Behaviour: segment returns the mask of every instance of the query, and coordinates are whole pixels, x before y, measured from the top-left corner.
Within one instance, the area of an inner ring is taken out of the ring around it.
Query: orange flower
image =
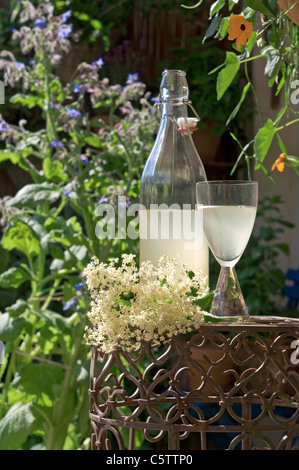
[[[229,35],[228,39],[232,41],[236,39],[236,45],[240,46],[243,45],[244,47],[251,36],[253,31],[253,27],[252,23],[248,21],[242,16],[233,14],[228,21],[230,25],[227,30]]]
[[[273,171],[276,167],[281,173],[284,169],[285,163],[285,161],[288,157],[288,155],[284,153],[281,153],[279,157],[276,160],[272,166],[271,170]]]

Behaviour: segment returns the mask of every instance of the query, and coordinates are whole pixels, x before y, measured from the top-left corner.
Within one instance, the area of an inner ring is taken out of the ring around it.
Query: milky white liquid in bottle
[[[165,70],[162,75],[162,80],[160,88],[160,101],[161,119],[158,133],[153,148],[145,165],[141,180],[140,191],[141,210],[139,211],[140,255],[140,262],[151,261],[156,267],[163,255],[177,260],[181,266],[185,266],[190,270],[200,270],[208,277],[208,246],[203,233],[202,212],[197,210],[196,199],[196,183],[200,181],[206,181],[206,174],[201,160],[194,145],[189,127],[189,122],[192,126],[194,119],[189,119],[187,105],[189,98],[189,90],[184,71],[178,70]]]

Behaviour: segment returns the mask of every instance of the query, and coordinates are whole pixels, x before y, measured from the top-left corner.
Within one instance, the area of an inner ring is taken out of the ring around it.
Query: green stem
[[[244,69],[245,69],[245,75],[247,80],[250,85],[256,104],[260,122],[261,128],[264,125],[262,115],[258,98],[255,88],[252,83],[249,76],[247,64],[246,62]]]
[[[83,195],[83,202],[82,206],[83,212],[83,216],[85,223],[87,235],[89,239],[89,244],[91,252],[94,254],[98,251],[99,242],[96,236],[95,229],[95,227],[93,223],[91,214],[90,213],[88,208],[89,206],[87,201],[85,195]]]
[[[45,67],[45,79],[44,83],[45,91],[45,97],[46,95],[45,102],[46,124],[47,134],[50,140],[57,140],[57,134],[55,124],[52,117],[52,112],[50,104],[51,100],[50,91],[50,66],[49,61],[47,57],[44,57],[43,63]]]
[[[56,218],[57,218],[68,202],[68,201],[67,197],[63,197],[63,198],[60,204],[53,215],[54,220]]]
[[[297,119],[296,119],[287,123],[282,126],[281,126],[274,131],[278,132],[291,125],[297,122],[299,122],[299,118]]]
[[[66,275],[75,274],[79,273],[77,272],[79,271],[75,268],[71,268],[73,269],[64,269],[47,276],[43,278],[41,282],[42,282],[41,285],[44,285],[58,278],[58,277],[61,278]]]
[[[46,450],[62,450],[66,436],[68,423],[62,425],[64,410],[69,396],[72,391],[74,384],[74,373],[73,369],[78,359],[82,342],[82,336],[85,326],[85,319],[82,319],[79,332],[76,334],[73,346],[70,355],[69,368],[65,373],[64,379],[59,397],[54,406],[51,422],[53,426],[50,428],[46,445]]]
[[[35,411],[40,414],[47,423],[50,430],[52,428],[52,424],[48,416],[47,415],[42,409],[35,405],[33,405],[33,407],[34,411]]]
[[[188,5],[181,4],[181,7],[188,9],[192,9],[196,8],[201,5],[201,4],[203,1],[204,0],[199,0],[195,5],[191,6],[186,6]]]
[[[15,354],[16,356],[15,350],[17,346],[17,340],[15,340],[13,344],[12,351],[9,361],[5,377],[5,379],[2,391],[2,395],[0,405],[0,420],[4,415],[5,403],[6,403],[8,392],[11,386],[11,383],[13,375],[15,368]]]
[[[127,147],[125,143],[118,133],[116,133],[116,136],[119,141],[123,147],[127,156],[126,160],[128,165],[128,174],[126,190],[126,195],[129,192],[133,178],[133,169],[132,164],[133,156]]]
[[[41,308],[41,310],[46,310],[52,299],[61,281],[61,278],[56,278],[48,294],[47,298]]]
[[[255,60],[259,58],[265,57],[265,55],[261,54],[251,57],[248,57],[250,58],[240,60],[240,64],[244,63],[244,64],[253,60]]]

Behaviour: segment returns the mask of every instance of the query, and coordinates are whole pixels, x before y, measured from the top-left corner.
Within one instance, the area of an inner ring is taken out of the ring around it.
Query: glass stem
[[[222,317],[244,317],[248,316],[248,312],[234,267],[221,267],[221,269],[215,291],[212,305],[210,311],[213,314]]]

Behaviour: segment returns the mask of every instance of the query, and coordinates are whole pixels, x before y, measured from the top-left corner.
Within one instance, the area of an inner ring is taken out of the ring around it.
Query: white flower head
[[[156,268],[150,261],[142,262],[138,270],[134,255],[124,255],[120,259],[114,259],[109,263],[101,263],[97,258],[93,258],[84,271],[86,278],[86,284],[92,295],[91,309],[88,313],[88,317],[93,327],[85,330],[86,343],[95,345],[104,352],[109,352],[116,347],[122,347],[128,350],[137,350],[142,341],[152,341],[156,343],[164,343],[171,336],[176,333],[185,333],[194,328],[199,328],[204,319],[204,312],[193,302],[199,298],[205,296],[208,292],[207,280],[200,271],[191,274],[187,269],[182,269],[177,260],[165,257],[161,258]]]

